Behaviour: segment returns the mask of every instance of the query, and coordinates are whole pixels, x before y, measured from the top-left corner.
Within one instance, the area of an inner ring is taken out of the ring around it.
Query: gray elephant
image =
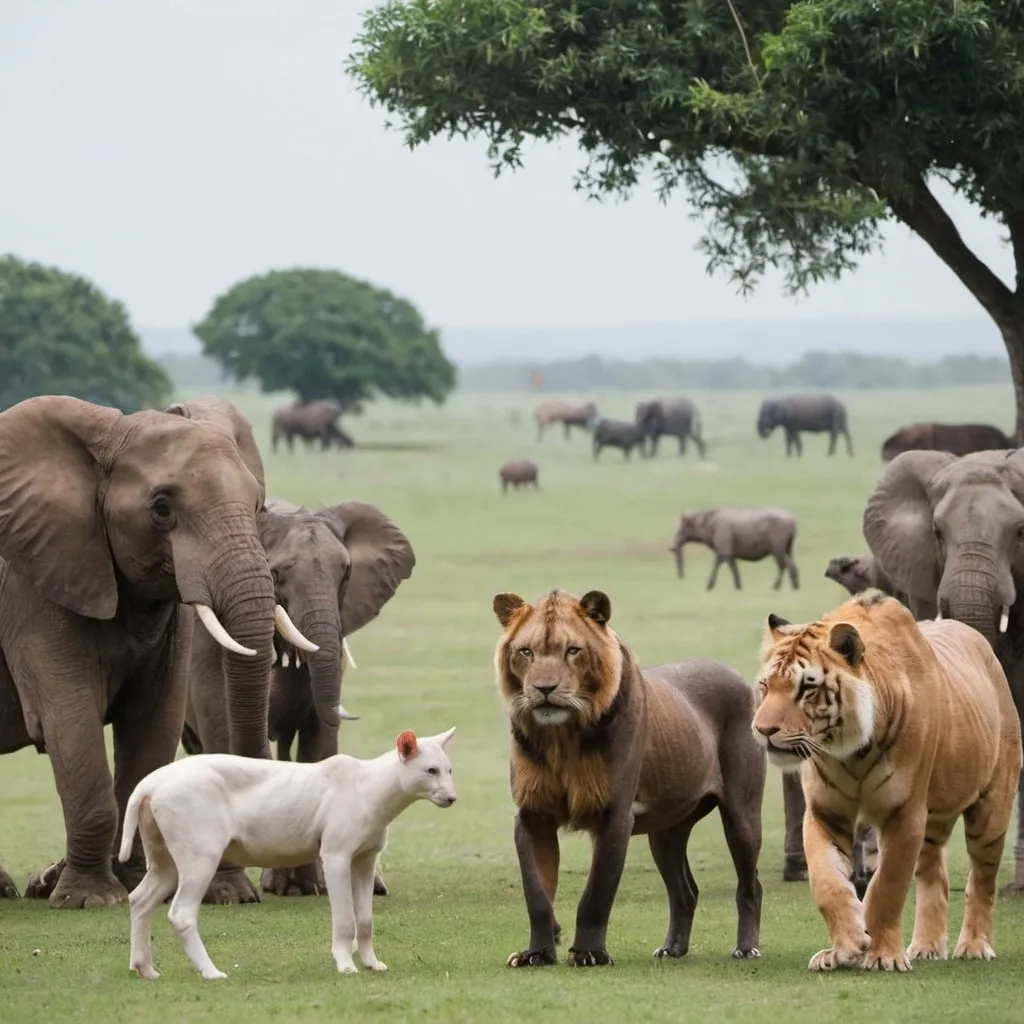
[[[683,547],[686,543],[700,543],[712,549],[716,555],[706,590],[714,587],[720,566],[725,562],[731,568],[735,589],[742,589],[736,560],[757,561],[773,556],[779,569],[772,589],[781,588],[784,573],[787,569],[793,589],[799,588],[799,574],[792,554],[796,530],[796,520],[788,511],[778,508],[719,507],[682,515],[675,536],[669,549],[675,556],[678,577],[682,579],[684,574]]]
[[[556,423],[562,423],[566,440],[570,439],[570,431],[573,426],[588,430],[592,428],[598,416],[597,405],[592,401],[581,402],[562,399],[549,399],[540,403],[536,409],[534,415],[538,430],[537,441],[541,441],[546,427]]]
[[[794,450],[798,456],[802,455],[801,432],[821,433],[827,431],[830,435],[828,455],[834,455],[838,436],[842,435],[845,439],[848,455],[853,456],[852,440],[847,425],[847,411],[844,404],[834,397],[826,394],[797,394],[765,399],[760,408],[757,421],[757,433],[763,439],[767,439],[778,426],[784,430],[787,458]]]
[[[321,450],[325,450],[333,444],[340,448],[352,448],[355,442],[336,422],[343,412],[342,407],[336,402],[329,400],[319,400],[308,403],[296,402],[290,406],[280,407],[272,414],[272,451],[277,453],[279,441],[283,437],[286,441],[289,452],[294,451],[294,437],[302,437],[308,449],[313,441],[320,440]]]
[[[259,530],[274,582],[275,600],[284,611],[281,632],[275,640],[275,666],[272,673],[266,734],[277,743],[278,759],[290,760],[292,743],[298,736],[298,761],[319,761],[338,752],[338,725],[347,714],[341,706],[341,676],[344,640],[374,619],[415,567],[415,555],[407,538],[393,521],[372,505],[353,500],[315,511],[272,500],[260,516]],[[216,651],[205,637],[197,634],[191,653],[188,698],[182,741],[188,753],[228,751],[229,723]],[[281,895],[325,892],[316,864],[285,870],[268,870],[263,873],[262,889]],[[208,892],[208,902],[250,902],[260,899],[242,869],[224,861]],[[309,644],[296,643],[287,638],[296,623]],[[388,892],[378,873],[377,892]]]
[[[144,774],[174,759],[181,733],[186,699],[188,655],[197,615],[217,661],[231,753],[255,757],[270,755],[266,724],[275,612],[273,581],[256,522],[265,497],[262,465],[249,424],[230,403],[213,397],[129,415],[69,397],[44,396],[25,400],[0,415],[0,753],[31,746],[49,755],[66,827],[66,857],[29,881],[25,893],[63,909],[120,903],[146,870],[139,840],[125,865],[113,860],[127,799]],[[114,775],[110,776],[103,725],[113,725]]]
[[[625,460],[629,461],[633,449],[642,445],[643,435],[640,427],[634,422],[603,418],[598,421],[594,428],[592,442],[593,458],[597,460],[603,447],[615,447],[621,449]]]
[[[991,425],[978,423],[952,424],[933,422],[919,422],[901,428],[888,437],[881,446],[881,459],[887,462],[904,451],[919,450],[936,450],[949,452],[957,456],[985,450],[1005,450],[1015,447],[1011,440],[999,429]]]
[[[702,460],[706,455],[706,447],[701,435],[701,417],[693,401],[684,396],[670,399],[658,398],[638,403],[635,412],[635,420],[642,433],[643,440],[641,453],[652,457],[656,456],[660,438],[666,435],[678,438],[680,455],[686,455],[688,439],[692,439]]]
[[[852,596],[871,588],[878,589],[903,601],[904,596],[878,564],[871,554],[861,554],[853,556],[836,556],[830,560],[824,573],[825,577],[833,580],[845,588]]]
[[[538,476],[538,467],[536,463],[527,459],[517,459],[504,463],[499,470],[502,492],[506,493],[510,485],[516,490],[529,484],[533,485],[534,489],[539,489]]]
[[[1007,676],[1019,714],[1024,708],[1024,450],[982,451],[960,457],[939,451],[911,451],[896,456],[888,465],[869,498],[863,516],[863,533],[880,568],[908,598],[907,603],[917,620],[941,616],[958,619],[978,630],[989,641]],[[1014,877],[1009,891],[1024,892],[1024,790],[1020,791]]]

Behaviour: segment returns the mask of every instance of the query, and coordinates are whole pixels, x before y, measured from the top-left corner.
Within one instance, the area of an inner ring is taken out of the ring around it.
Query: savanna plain
[[[14,1021],[304,1021],[731,1021],[1020,1021],[1024,950],[1024,898],[998,898],[995,961],[918,963],[909,975],[809,974],[806,962],[828,939],[806,884],[782,883],[783,824],[780,775],[770,767],[764,802],[762,960],[734,962],[734,875],[716,811],[696,827],[689,854],[700,891],[690,952],[678,962],[652,959],[668,922],[665,893],[644,838],[634,838],[609,928],[610,968],[507,970],[506,956],[527,944],[528,928],[512,837],[513,809],[508,790],[508,726],[495,690],[491,660],[499,629],[490,606],[495,592],[514,590],[530,600],[556,586],[578,593],[602,588],[612,599],[612,624],[644,665],[697,656],[722,660],[753,680],[763,626],[769,611],[803,622],[841,603],[846,592],[822,575],[830,556],[867,550],[860,530],[862,505],[882,469],[878,445],[895,427],[917,420],[984,421],[1011,428],[1012,394],[1008,387],[937,391],[837,393],[847,402],[856,454],[827,457],[825,435],[804,435],[804,458],[785,458],[781,434],[762,442],[753,429],[761,394],[740,392],[693,393],[704,419],[708,459],[680,458],[670,437],[655,460],[606,449],[595,464],[583,432],[566,442],[559,427],[536,442],[532,395],[458,395],[442,409],[378,405],[347,425],[361,446],[351,451],[270,453],[268,419],[283,397],[229,394],[252,422],[265,459],[268,496],[316,505],[354,498],[375,503],[403,528],[416,550],[417,567],[379,617],[350,640],[358,667],[344,674],[344,704],[361,720],[342,726],[341,749],[358,756],[377,756],[406,728],[428,734],[458,726],[450,748],[459,800],[449,811],[416,804],[394,823],[383,866],[392,895],[374,900],[377,951],[391,971],[339,977],[330,954],[330,917],[327,897],[265,897],[260,905],[201,908],[200,931],[226,981],[205,983],[193,972],[163,913],[154,918],[154,955],[161,979],[147,984],[128,972],[128,908],[58,912],[37,901],[0,901],[0,1019]],[[796,514],[800,589],[773,592],[774,563],[740,563],[743,589],[735,592],[728,572],[706,593],[711,552],[688,546],[685,579],[678,581],[668,548],[680,512],[716,504],[782,505]],[[48,760],[29,749],[0,759],[0,859],[18,883],[63,853],[63,823]],[[557,910],[568,935],[559,949],[563,960],[590,857],[585,836],[564,837]],[[960,928],[967,864],[959,825],[950,843],[950,945]],[[540,489],[500,494],[497,467],[514,456],[535,458],[540,465]],[[605,415],[630,417],[638,394],[596,394]],[[1010,877],[1012,851],[1005,851],[1000,886]],[[904,915],[909,940],[913,896]]]

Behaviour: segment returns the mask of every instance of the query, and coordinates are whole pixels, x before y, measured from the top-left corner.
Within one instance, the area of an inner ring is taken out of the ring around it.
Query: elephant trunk
[[[958,558],[952,570],[940,585],[938,596],[940,614],[959,620],[980,632],[994,648],[1007,626],[1009,609],[1014,602],[1015,596],[1012,580],[1009,575],[997,571],[998,562],[985,553]]]
[[[341,681],[342,633],[336,592],[319,599],[315,598],[304,606],[299,616],[298,624],[303,634],[320,648],[317,652],[301,655],[303,664],[308,668],[313,701],[318,718],[326,726],[336,728],[343,719],[352,719],[341,703]]]

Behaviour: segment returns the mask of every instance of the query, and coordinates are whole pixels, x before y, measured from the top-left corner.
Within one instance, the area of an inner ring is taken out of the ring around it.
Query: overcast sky
[[[724,278],[706,278],[695,244],[700,232],[681,197],[664,207],[649,193],[622,205],[589,203],[571,189],[579,158],[572,144],[533,149],[522,172],[494,180],[481,142],[436,142],[411,154],[341,71],[368,0],[6,0],[0,7],[0,250],[81,272],[127,304],[136,326],[185,326],[203,317],[215,295],[239,279],[277,266],[331,266],[389,287],[416,302],[431,323],[442,326],[661,323],[750,316],[922,317],[980,315],[972,298],[922,242],[895,228],[885,251],[844,282],[819,288],[801,303],[783,296],[777,280],[766,282],[751,301],[738,298]],[[1010,260],[993,227],[980,221],[965,204],[954,204],[955,217],[978,252],[1005,274]]]

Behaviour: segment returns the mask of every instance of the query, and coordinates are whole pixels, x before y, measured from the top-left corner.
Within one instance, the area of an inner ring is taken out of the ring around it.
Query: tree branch
[[[922,238],[956,275],[994,320],[1000,325],[1014,316],[1015,295],[998,277],[966,244],[952,220],[921,177],[917,177],[905,191],[895,194],[880,184],[876,189],[889,205],[896,217]]]

